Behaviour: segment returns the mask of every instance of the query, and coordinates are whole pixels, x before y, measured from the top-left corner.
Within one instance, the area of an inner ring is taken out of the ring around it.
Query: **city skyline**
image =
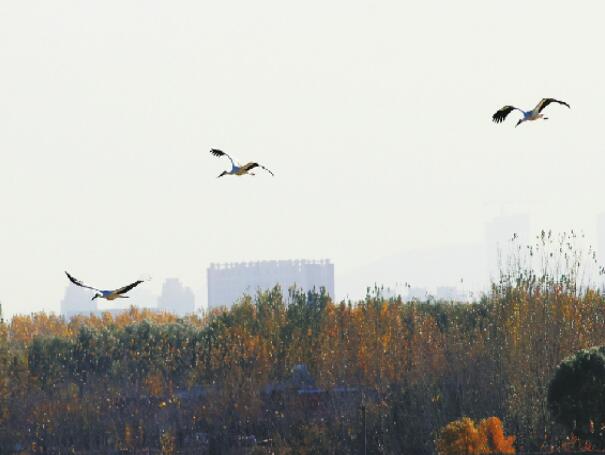
[[[376,262],[402,252],[440,249],[447,246],[482,244],[484,225],[505,206],[505,211],[529,212],[535,225],[555,230],[584,230],[593,239],[595,216],[605,208],[600,198],[603,143],[600,126],[605,70],[601,60],[603,2],[588,0],[575,10],[561,0],[541,0],[493,5],[480,0],[432,3],[311,0],[295,6],[274,0],[164,3],[109,0],[91,5],[58,0],[54,2],[6,2],[0,15],[2,71],[0,75],[0,148],[3,160],[0,169],[0,297],[5,313],[57,310],[65,285],[61,272],[66,269],[109,289],[147,274],[157,279],[146,286],[158,294],[164,277],[176,276],[198,293],[208,263],[327,256],[338,266],[338,282]],[[556,97],[572,106],[548,106],[549,120],[514,127],[510,122],[494,125],[491,116],[504,105],[533,106],[541,97]],[[208,153],[211,147],[267,165],[276,175],[217,179],[225,164]],[[536,41],[528,41],[526,32],[545,22],[550,25]]]
[[[383,289],[384,295],[408,298],[420,298],[420,294],[444,299],[448,295],[466,296],[464,300],[475,298],[488,288],[490,279],[497,279],[496,267],[499,253],[504,261],[508,253],[506,246],[514,233],[521,245],[532,243],[541,231],[529,213],[512,213],[496,216],[485,223],[483,243],[472,243],[405,250],[363,265],[357,269],[341,272],[339,267],[335,267],[336,300],[361,300],[365,295],[366,289],[376,286]],[[158,301],[161,297],[161,289],[155,292],[146,287],[139,287],[131,291],[132,298],[116,306],[109,302],[100,302],[100,308],[86,299],[90,292],[66,283],[64,301],[68,295],[76,295],[83,304],[81,310],[86,312],[88,307],[93,311],[101,311],[113,309],[127,309],[131,304],[143,308],[158,308]],[[186,290],[190,290],[193,294],[195,311],[208,309],[207,277],[204,283],[186,283],[179,278],[160,279],[163,285],[175,279]],[[605,243],[605,211],[595,218],[593,239],[588,238],[586,244],[590,244],[596,251],[601,265]],[[7,311],[7,304],[3,305],[5,318],[17,313]],[[248,263],[279,261],[265,258],[258,261],[243,261]],[[66,314],[60,304],[55,313]],[[247,292],[254,294],[258,288],[254,287]],[[222,263],[210,262],[207,267]],[[460,267],[460,263],[466,263],[466,267]],[[564,231],[554,231],[558,234]]]
[[[334,264],[328,259],[294,259],[294,260],[242,262],[236,263],[210,264],[207,270],[207,280],[208,292],[207,309],[218,307],[231,307],[243,294],[254,295],[260,290],[267,290],[279,285],[284,296],[288,295],[289,289],[293,286],[305,292],[314,291],[320,292],[322,288],[332,299],[336,299],[334,273]]]

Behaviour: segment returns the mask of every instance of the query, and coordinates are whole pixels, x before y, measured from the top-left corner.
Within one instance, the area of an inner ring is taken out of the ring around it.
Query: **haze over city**
[[[605,99],[604,0],[423,1],[311,0],[300,2],[277,0],[204,2],[32,0],[0,4],[0,454],[276,455],[297,454],[531,455],[605,453],[605,233],[603,103]]]
[[[337,298],[343,298],[338,284],[352,275],[369,286],[383,278],[357,273],[366,266],[406,251],[456,248],[485,242],[485,224],[500,214],[529,213],[532,229],[583,230],[596,245],[596,219],[605,206],[601,200],[603,152],[601,117],[605,70],[601,60],[603,3],[594,0],[572,9],[569,2],[549,1],[492,3],[466,0],[457,2],[307,2],[297,5],[275,1],[249,2],[179,3],[106,1],[92,5],[75,2],[10,2],[0,6],[0,59],[0,148],[3,159],[0,168],[0,297],[5,315],[44,310],[57,312],[67,283],[63,269],[100,286],[117,286],[146,274],[153,276],[147,290],[159,295],[164,278],[177,277],[202,296],[206,266],[213,262],[300,258],[330,258],[335,264]],[[520,126],[492,124],[492,112],[506,103],[530,107],[546,95],[568,100],[573,109],[552,105],[548,122]],[[254,159],[269,166],[277,176],[216,179],[226,164],[208,155],[209,147],[219,147],[244,160]]]

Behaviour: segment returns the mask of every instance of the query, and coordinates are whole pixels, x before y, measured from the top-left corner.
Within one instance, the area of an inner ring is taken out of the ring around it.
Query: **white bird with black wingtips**
[[[496,123],[500,123],[504,121],[507,116],[514,110],[518,110],[523,114],[523,118],[518,121],[515,127],[526,121],[534,121],[540,119],[548,120],[548,118],[541,113],[545,107],[554,102],[555,103],[561,104],[570,108],[569,104],[563,101],[557,100],[553,98],[543,98],[532,111],[526,111],[510,105],[505,106],[499,110],[492,116],[492,120]]]
[[[146,280],[138,280],[130,284],[114,290],[101,290],[87,285],[72,276],[65,270],[65,273],[70,281],[74,284],[78,286],[96,291],[95,295],[93,296],[91,300],[98,298],[103,298],[107,300],[114,300],[118,298],[128,298],[130,297],[122,294],[124,294],[145,281]]]
[[[273,172],[264,166],[256,162],[249,162],[245,164],[241,164],[235,159],[231,156],[221,150],[212,148],[210,151],[211,154],[218,157],[226,156],[230,160],[231,164],[231,171],[224,171],[217,177],[221,177],[225,175],[234,175],[241,176],[246,174],[255,176],[255,174],[249,171],[255,168],[259,167],[265,170],[274,176]]]

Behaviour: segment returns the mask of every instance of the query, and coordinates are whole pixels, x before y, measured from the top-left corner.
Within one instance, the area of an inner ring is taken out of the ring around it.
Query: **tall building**
[[[461,289],[457,287],[451,286],[439,286],[436,290],[436,299],[439,300],[458,302],[463,302],[468,301],[468,295]]]
[[[605,266],[605,212],[603,212],[598,214],[597,219],[597,244],[596,248],[598,264],[601,266]]]
[[[429,292],[427,288],[421,287],[410,287],[408,290],[407,295],[405,299],[407,301],[411,301],[415,300],[422,301],[426,301],[429,296]]]
[[[112,301],[107,301],[103,299],[90,300],[95,292],[84,288],[68,285],[65,290],[64,298],[61,302],[61,314],[67,319],[77,315],[81,315],[88,316],[92,314],[98,316],[106,312],[116,315],[129,310],[131,305],[142,309],[144,308],[154,310],[156,306],[157,297],[147,290],[141,289],[134,289],[128,295],[129,299],[119,299]]]
[[[278,285],[285,291],[294,285],[306,291],[323,287],[330,296],[334,297],[334,265],[328,260],[285,260],[281,261],[268,261],[220,264],[211,264],[207,271],[208,283],[208,308],[223,306],[229,307],[244,294],[253,294],[260,290],[266,290]]]
[[[176,278],[167,278],[163,285],[161,294],[158,300],[158,309],[162,310],[182,316],[195,312],[195,299],[194,294],[190,288],[183,286],[181,282]]]
[[[514,253],[514,243],[518,245],[525,246],[529,244],[530,240],[530,219],[528,214],[518,214],[516,215],[500,216],[487,223],[485,231],[486,235],[486,243],[488,259],[488,269],[490,279],[497,280],[502,268],[506,269],[507,262]],[[516,238],[513,244],[513,237]]]
[[[64,297],[61,303],[61,314],[68,319],[73,316],[80,314],[88,314],[97,312],[97,302],[90,299],[94,294],[94,292],[87,289],[71,285],[67,285],[65,291]]]

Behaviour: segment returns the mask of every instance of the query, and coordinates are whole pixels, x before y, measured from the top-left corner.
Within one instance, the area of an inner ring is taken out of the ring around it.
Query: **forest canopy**
[[[376,288],[361,302],[333,302],[325,292],[280,291],[279,287],[242,298],[231,307],[179,319],[173,315],[137,309],[118,315],[80,316],[68,320],[44,313],[16,316],[0,325],[0,446],[5,450],[23,449],[51,451],[62,447],[80,451],[172,447],[175,451],[195,446],[218,454],[246,446],[286,453],[358,453],[365,444],[369,453],[433,453],[439,429],[464,416],[479,421],[495,415],[506,435],[514,435],[517,452],[556,446],[568,436],[571,428],[556,423],[548,403],[548,388],[560,361],[582,349],[605,344],[605,298],[592,286],[579,287],[577,277],[567,269],[546,269],[542,274],[517,268],[502,276],[486,295],[473,303],[404,301],[384,298]]]

